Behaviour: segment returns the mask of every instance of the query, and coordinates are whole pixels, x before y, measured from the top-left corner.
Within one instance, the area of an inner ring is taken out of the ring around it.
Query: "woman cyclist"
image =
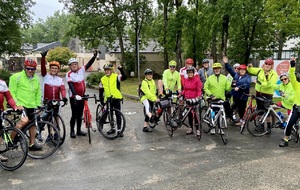
[[[198,99],[201,97],[202,93],[202,87],[203,85],[199,78],[194,76],[195,69],[193,66],[189,66],[186,70],[188,77],[189,78],[184,79],[184,84],[182,94],[183,95],[185,99],[194,99],[194,98]],[[191,112],[190,112],[188,116],[189,120],[189,124],[190,126],[187,131],[186,134],[188,134],[188,135],[193,133],[192,127],[193,123],[193,116]],[[197,135],[200,135],[200,132],[197,120],[196,119],[196,123]]]

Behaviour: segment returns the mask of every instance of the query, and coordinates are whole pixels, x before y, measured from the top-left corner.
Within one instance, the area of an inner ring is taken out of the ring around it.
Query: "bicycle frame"
[[[217,113],[214,117],[215,118],[209,117],[210,119],[210,121],[208,121],[204,119],[205,117],[203,119],[205,122],[211,124],[212,126],[216,126],[217,123],[220,117],[223,119],[224,119],[225,125],[227,127],[226,115],[225,114],[223,103],[223,101],[219,101],[218,103],[210,103],[209,107],[206,112],[205,115],[206,116],[210,114],[211,117],[211,115],[214,107],[215,108],[219,108],[218,112]]]
[[[279,122],[283,123],[283,120],[281,118],[274,109],[275,107],[275,109],[278,108],[276,109],[283,108],[278,106],[274,104],[272,105],[270,105],[266,112],[262,115],[264,116],[260,118],[259,121],[259,122],[263,123],[269,115],[271,113],[273,113],[278,120]]]

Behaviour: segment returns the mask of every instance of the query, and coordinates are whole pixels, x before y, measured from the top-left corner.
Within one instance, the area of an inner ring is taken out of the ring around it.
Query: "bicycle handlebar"
[[[50,100],[46,99],[43,101],[43,105],[54,106],[58,106],[65,107],[63,106],[67,105],[67,101],[66,103],[63,99],[54,99]],[[63,104],[60,103],[63,102]]]

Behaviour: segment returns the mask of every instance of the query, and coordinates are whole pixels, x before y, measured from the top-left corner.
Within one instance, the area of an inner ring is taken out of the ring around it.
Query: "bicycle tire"
[[[55,135],[55,133],[59,134],[59,132],[57,128],[51,123],[47,121],[37,121],[37,124],[40,126],[36,128],[37,133],[34,140],[37,144],[42,146],[43,148],[42,149],[38,151],[34,151],[29,148],[28,155],[30,157],[36,159],[43,159],[48,157],[52,155],[58,149],[60,142],[60,135]],[[31,127],[35,126],[35,124],[33,121],[32,123],[30,123],[24,128],[23,132],[25,136],[27,141],[30,143],[30,139],[29,130]]]
[[[53,118],[49,117],[49,122],[55,125],[59,132],[60,136],[60,141],[59,146],[60,146],[64,143],[66,135],[66,127],[64,121],[60,115],[56,113],[53,113]],[[53,123],[54,122],[56,123]]]
[[[171,121],[171,116],[169,112],[167,111],[170,109],[165,109],[163,114],[164,124],[168,133],[168,134],[171,138],[173,135],[173,126],[172,128],[171,123],[170,119]]]
[[[218,126],[218,131],[219,129],[218,133],[219,133],[224,144],[225,146],[228,142],[228,128],[229,127],[225,126],[225,122],[224,118],[221,117],[221,114],[219,119]]]
[[[295,143],[298,143],[299,141],[299,125],[297,121],[296,124],[293,126],[292,127],[291,133],[292,139]]]
[[[5,157],[9,159],[5,162],[0,161],[0,166],[4,169],[8,171],[12,171],[16,170],[22,166],[26,160],[27,159],[28,151],[28,143],[22,131],[17,128],[13,127],[13,125],[10,125],[10,127],[7,127],[0,132],[0,145],[1,143],[0,150],[0,154]],[[8,140],[9,142],[5,141],[5,136],[9,135],[10,136],[12,132],[16,133],[14,140],[10,139],[13,141]],[[9,120],[10,124],[13,124],[10,122]]]
[[[252,135],[256,137],[260,137],[263,136],[267,133],[266,126],[267,128],[267,124],[265,120],[264,123],[260,123],[259,119],[260,117],[264,117],[266,113],[265,114],[265,110],[258,110],[254,112],[250,115],[250,116],[248,120],[246,125],[247,127],[248,132]]]
[[[100,115],[101,116],[103,112],[103,105],[102,104],[98,104],[96,110],[96,117],[95,117],[97,121],[97,117],[98,119]]]
[[[247,107],[247,108],[244,114],[245,114],[243,118],[243,122],[241,124],[240,129],[240,133],[243,134],[243,132],[246,126],[247,121],[250,117],[250,116],[252,113],[252,109],[249,107]]]
[[[97,126],[99,131],[102,135],[104,137],[109,140],[113,140],[117,138],[121,133],[122,135],[124,131],[126,126],[126,121],[124,116],[121,111],[116,109],[112,109],[109,113],[109,111],[104,112],[97,122]],[[117,123],[116,120],[118,114],[120,117],[120,126],[118,130],[115,130],[116,128]],[[106,133],[111,129],[114,129],[114,133],[110,134]],[[112,115],[110,116],[108,115],[111,111]]]
[[[211,119],[208,113],[208,115],[205,115],[208,109],[208,107],[207,106],[203,106],[201,109],[201,112],[200,116],[202,119],[201,118],[201,123],[202,129],[204,133],[209,133],[211,128],[210,124],[203,120],[211,121],[209,120]]]
[[[86,129],[87,127],[88,135],[88,141],[90,145],[91,143],[91,123],[89,122],[90,120],[89,116],[89,112],[87,111],[85,111],[84,116],[85,120],[84,118],[85,122],[84,120],[85,124]]]

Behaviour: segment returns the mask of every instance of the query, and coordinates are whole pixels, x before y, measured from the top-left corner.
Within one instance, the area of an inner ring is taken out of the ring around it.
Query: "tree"
[[[32,12],[30,12],[30,8],[35,4],[35,2],[31,0],[21,0],[23,1],[16,0],[13,0],[9,1],[0,1],[0,55],[4,53],[6,53],[10,54],[13,52],[20,52],[21,44],[22,46],[22,40],[21,29],[29,26]]]
[[[68,64],[68,60],[73,57],[76,57],[76,54],[69,49],[70,48],[64,47],[57,47],[48,51],[46,59],[48,61],[46,62],[57,61],[62,65],[66,65]]]

